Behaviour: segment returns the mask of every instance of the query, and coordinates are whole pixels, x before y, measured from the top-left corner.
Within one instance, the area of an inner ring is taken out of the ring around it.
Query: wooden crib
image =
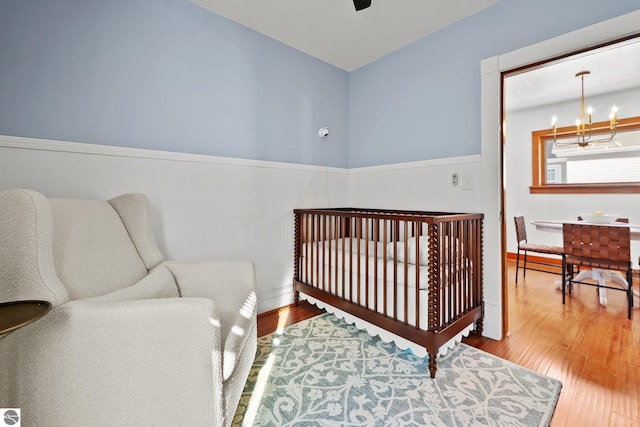
[[[392,340],[402,348],[409,348],[419,356],[428,355],[431,378],[435,377],[437,366],[437,355],[458,342],[473,329],[481,336],[483,327],[482,232],[483,214],[477,214],[343,208],[331,209],[295,209],[294,277],[293,282],[294,300],[297,304],[300,298],[306,299],[387,340]]]

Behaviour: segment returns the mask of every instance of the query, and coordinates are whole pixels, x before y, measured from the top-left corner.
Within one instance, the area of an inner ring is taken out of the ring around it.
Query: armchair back
[[[53,218],[53,251],[56,270],[61,281],[65,284],[71,300],[90,298],[106,294],[133,285],[147,275],[147,270],[117,213],[107,201],[79,199],[49,199]]]
[[[54,307],[63,304],[70,299],[68,292],[56,273],[52,249],[53,237],[52,215],[48,199],[40,193],[31,190],[13,189],[0,192],[0,301],[42,300],[49,301]]]
[[[16,189],[0,192],[0,283],[0,301],[29,300],[33,299],[50,301],[54,307],[67,301],[101,296],[132,286],[148,275],[148,271],[160,264],[164,259],[155,242],[151,225],[148,199],[143,194],[126,194],[107,201],[80,199],[50,199],[33,190]]]

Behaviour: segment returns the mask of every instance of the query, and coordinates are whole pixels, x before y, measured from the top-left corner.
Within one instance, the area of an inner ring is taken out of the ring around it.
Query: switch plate
[[[473,174],[471,173],[465,173],[461,175],[460,179],[461,183],[461,188],[464,190],[472,190],[473,188]]]

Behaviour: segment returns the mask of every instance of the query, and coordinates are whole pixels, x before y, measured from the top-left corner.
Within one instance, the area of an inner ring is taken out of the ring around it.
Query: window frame
[[[530,188],[530,194],[591,194],[614,193],[640,193],[640,182],[608,183],[550,184],[546,182],[546,152],[545,141],[553,136],[553,129],[532,131],[532,184]],[[640,130],[640,117],[634,117],[623,119],[618,119],[617,131]],[[609,133],[609,121],[593,123],[592,130],[593,134],[604,133]],[[576,130],[575,126],[557,128],[556,137],[566,137],[575,135]]]

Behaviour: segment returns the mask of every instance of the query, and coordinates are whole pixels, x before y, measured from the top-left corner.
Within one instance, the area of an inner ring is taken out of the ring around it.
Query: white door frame
[[[481,185],[482,210],[485,215],[484,222],[484,299],[485,307],[484,336],[496,339],[502,339],[506,333],[506,281],[504,271],[505,247],[505,227],[501,217],[501,207],[503,202],[504,190],[502,171],[501,122],[501,73],[531,64],[558,57],[580,50],[585,49],[638,33],[638,22],[640,22],[640,10],[639,10],[504,54],[485,59],[481,63],[481,164],[482,174]]]

